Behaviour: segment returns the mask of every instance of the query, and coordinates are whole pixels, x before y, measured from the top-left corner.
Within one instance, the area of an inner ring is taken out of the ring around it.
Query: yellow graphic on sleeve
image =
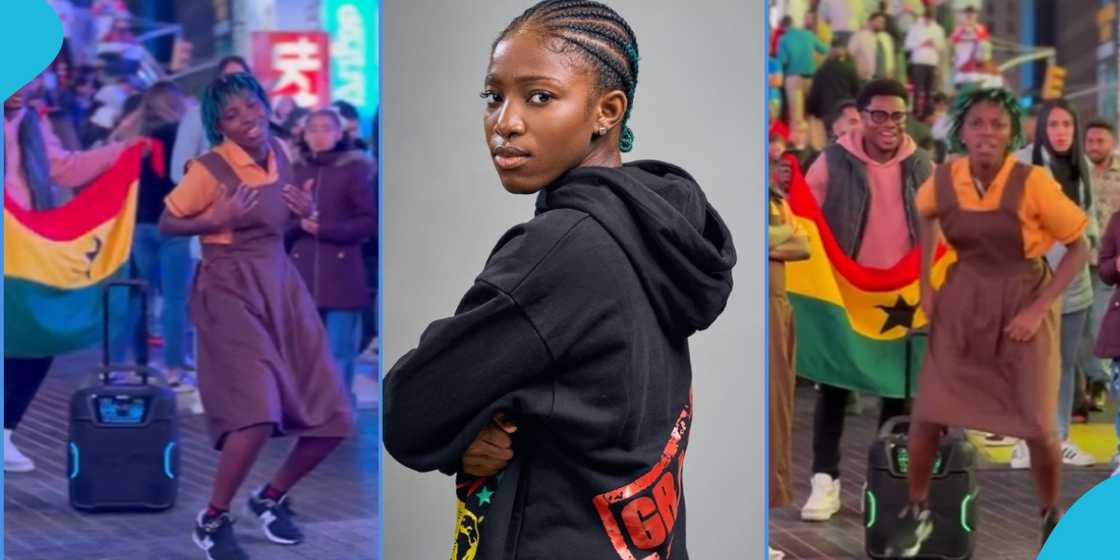
[[[460,500],[457,505],[456,532],[451,556],[451,560],[475,560],[478,551],[479,539],[479,529],[486,516],[478,517],[468,509],[466,503]]]

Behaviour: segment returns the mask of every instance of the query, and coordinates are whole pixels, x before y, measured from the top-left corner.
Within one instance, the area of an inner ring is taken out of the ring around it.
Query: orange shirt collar
[[[237,144],[226,137],[215,149],[223,155],[227,162],[234,167],[257,167],[257,163],[253,159],[246,151]],[[275,154],[272,146],[270,145],[268,150],[267,161],[267,173],[270,178],[276,176],[276,171]]]

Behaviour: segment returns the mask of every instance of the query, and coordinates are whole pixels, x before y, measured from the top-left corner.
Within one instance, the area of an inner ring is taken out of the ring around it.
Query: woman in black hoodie
[[[544,1],[511,22],[494,45],[483,92],[485,137],[502,185],[513,194],[537,194],[536,217],[506,232],[453,316],[432,323],[416,347],[397,362],[384,381],[384,440],[387,450],[406,467],[456,475],[459,510],[453,557],[478,559],[564,557],[592,560],[638,557],[687,558],[684,530],[685,501],[679,481],[692,420],[689,335],[712,324],[728,300],[735,255],[728,230],[693,179],[678,167],[654,160],[622,164],[621,153],[630,149],[635,139],[627,124],[637,82],[638,48],[631,28],[616,12],[597,2]],[[505,416],[504,431],[494,428],[494,415]]]

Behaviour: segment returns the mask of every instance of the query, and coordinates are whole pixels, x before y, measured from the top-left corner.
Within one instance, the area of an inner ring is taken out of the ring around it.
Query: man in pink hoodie
[[[841,249],[861,266],[882,269],[891,268],[918,243],[918,230],[914,199],[917,188],[931,175],[931,165],[926,155],[906,133],[907,90],[895,80],[876,80],[867,84],[858,95],[857,104],[863,128],[853,130],[828,146],[808,170],[806,179]],[[814,417],[812,492],[801,513],[803,521],[826,521],[840,509],[839,454],[846,405],[850,392],[846,389],[820,384]],[[879,426],[891,417],[906,413],[903,399],[884,398],[880,410]]]

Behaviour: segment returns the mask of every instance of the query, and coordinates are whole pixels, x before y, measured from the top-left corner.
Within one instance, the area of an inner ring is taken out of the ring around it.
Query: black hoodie
[[[566,173],[538,195],[536,217],[504,234],[454,316],[434,322],[424,331],[418,347],[400,359],[384,380],[384,444],[397,461],[415,470],[457,473],[459,512],[453,558],[506,559],[577,558],[584,560],[638,558],[686,559],[684,505],[680,477],[691,424],[691,371],[687,337],[711,324],[723,310],[732,287],[731,271],[736,259],[729,231],[693,179],[683,170],[665,163],[641,160],[619,168],[585,167]],[[499,409],[517,422],[512,463],[498,476],[478,480],[460,473],[462,453]]]

